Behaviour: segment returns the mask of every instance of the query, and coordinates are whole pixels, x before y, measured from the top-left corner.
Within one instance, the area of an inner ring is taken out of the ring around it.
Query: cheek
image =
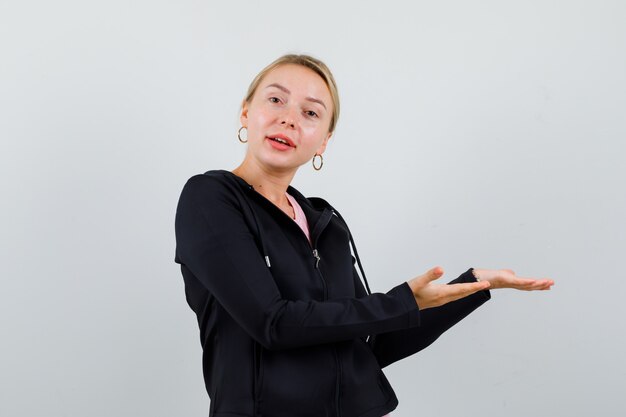
[[[249,128],[250,126],[253,130],[256,128],[262,128],[266,126],[274,120],[275,120],[275,116],[269,111],[258,110],[249,113],[248,116]]]
[[[318,148],[322,145],[328,133],[328,130],[319,126],[308,128],[303,128],[303,137],[306,137],[307,139],[306,143],[308,147],[314,150]]]

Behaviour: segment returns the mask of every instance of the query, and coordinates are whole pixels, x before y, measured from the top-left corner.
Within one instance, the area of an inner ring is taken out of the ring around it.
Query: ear
[[[248,103],[244,100],[242,103],[240,117],[240,121],[242,126],[248,126]]]
[[[320,155],[325,151],[327,144],[332,135],[332,132],[329,132],[323,142],[318,149],[316,153]]]

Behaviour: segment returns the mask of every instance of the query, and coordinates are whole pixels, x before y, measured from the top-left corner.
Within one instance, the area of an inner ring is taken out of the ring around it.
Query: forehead
[[[261,90],[272,84],[279,84],[289,90],[292,95],[300,95],[313,97],[323,100],[327,105],[332,104],[330,91],[321,76],[311,69],[297,64],[284,64],[273,69],[265,75],[260,85]]]

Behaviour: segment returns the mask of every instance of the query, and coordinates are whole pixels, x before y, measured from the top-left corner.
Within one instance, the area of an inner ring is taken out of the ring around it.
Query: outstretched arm
[[[421,310],[420,326],[408,329],[379,334],[372,336],[369,343],[382,368],[409,356],[427,347],[446,331],[460,321],[485,302],[490,299],[490,289],[511,288],[523,290],[548,290],[555,282],[548,279],[519,278],[510,270],[502,270],[470,269],[448,284],[440,284],[433,282],[443,275],[443,270],[439,267],[435,267],[424,274],[409,281],[408,283]],[[489,288],[461,298],[454,298],[458,291],[455,287],[469,285],[481,285]],[[450,301],[451,297],[456,299]]]

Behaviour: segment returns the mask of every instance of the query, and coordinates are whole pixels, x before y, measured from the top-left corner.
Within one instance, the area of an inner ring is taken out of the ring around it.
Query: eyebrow
[[[290,90],[289,90],[285,87],[277,83],[272,83],[266,87],[266,89],[272,87],[278,88],[280,90],[286,93],[287,94],[291,94]],[[327,108],[323,101],[320,100],[312,97],[306,97],[305,99],[308,101],[318,103],[324,107],[324,109],[328,109]]]

